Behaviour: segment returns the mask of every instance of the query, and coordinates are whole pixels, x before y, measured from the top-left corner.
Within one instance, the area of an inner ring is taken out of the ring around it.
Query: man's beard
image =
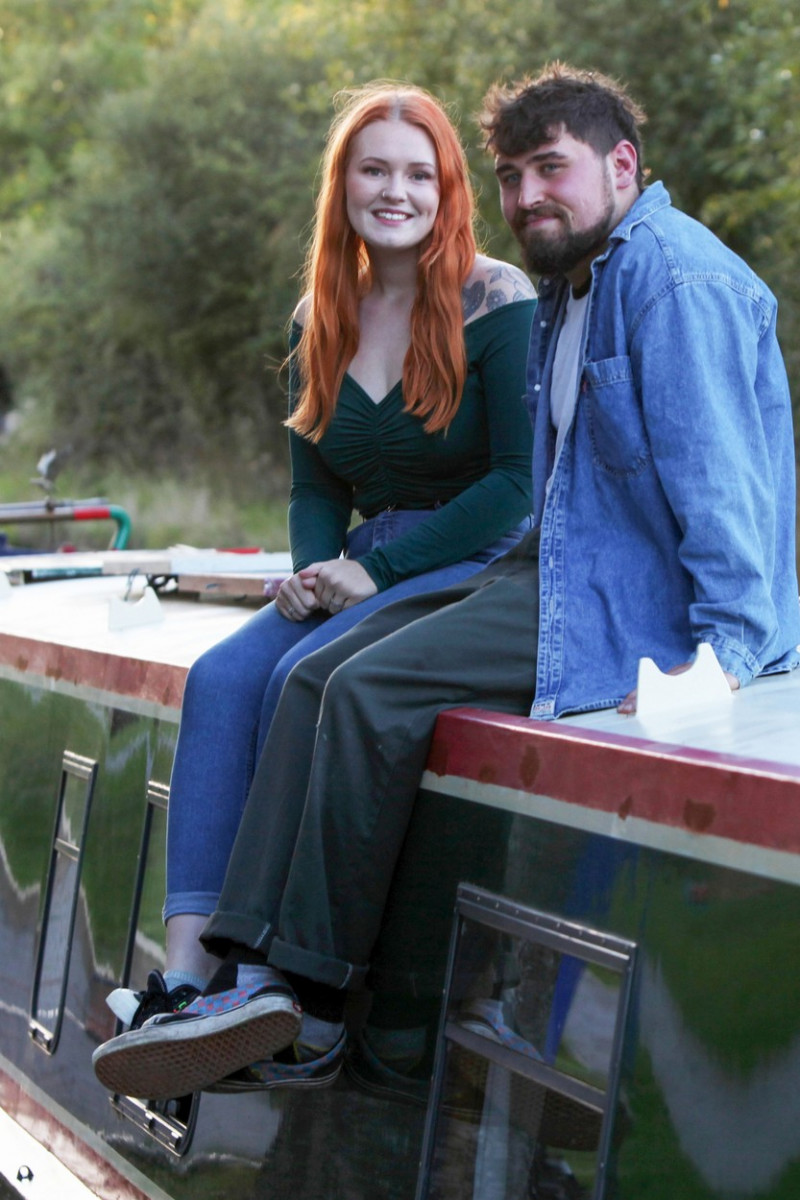
[[[606,208],[600,219],[588,229],[578,231],[570,230],[566,219],[569,215],[556,206],[542,206],[537,215],[554,216],[563,222],[564,228],[560,235],[549,234],[524,227],[525,214],[520,214],[521,226],[513,230],[520,244],[526,268],[533,274],[540,275],[566,274],[571,271],[581,262],[591,257],[603,247],[616,224],[613,193],[607,184],[605,191]]]

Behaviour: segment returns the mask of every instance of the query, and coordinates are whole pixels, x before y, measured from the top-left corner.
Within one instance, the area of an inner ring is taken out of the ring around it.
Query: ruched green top
[[[404,411],[401,380],[377,403],[349,375],[345,375],[331,424],[316,445],[290,430],[292,477],[289,510],[290,545],[295,572],[314,562],[334,559],[342,553],[354,511],[367,518],[386,508],[433,509],[429,519],[359,560],[381,591],[403,579],[468,558],[517,525],[531,510],[531,427],[524,400],[526,357],[535,299],[507,303],[465,325],[468,374],[457,414],[446,432],[425,433],[422,420]],[[294,323],[289,348],[295,349],[302,329]],[[297,393],[296,373],[290,379],[290,411]]]

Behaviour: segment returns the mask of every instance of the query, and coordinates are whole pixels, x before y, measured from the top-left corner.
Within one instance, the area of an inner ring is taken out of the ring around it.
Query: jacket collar
[[[663,184],[657,181],[645,188],[625,215],[609,236],[609,241],[629,240],[633,229],[647,219],[654,213],[670,205],[671,201],[669,193]]]

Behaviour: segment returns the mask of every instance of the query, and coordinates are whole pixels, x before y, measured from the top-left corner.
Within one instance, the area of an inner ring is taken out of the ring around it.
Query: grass
[[[239,500],[233,495],[207,485],[170,480],[128,479],[111,485],[106,489],[110,499],[119,504],[129,513],[133,526],[131,547],[152,548],[183,544],[209,548],[252,546],[274,551],[288,549],[288,540],[285,499],[272,498]]]
[[[788,1158],[776,1168],[774,1177],[756,1191],[745,1183],[741,1190],[728,1191],[706,1181],[684,1151],[645,1053],[640,1051],[637,1072],[637,1086],[630,1115],[630,1126],[621,1143],[617,1161],[615,1194],[628,1200],[739,1200],[795,1200],[800,1193],[800,1162]]]
[[[153,549],[182,544],[205,548],[253,546],[272,551],[288,550],[286,507],[289,485],[288,468],[272,466],[268,478],[247,477],[235,462],[216,461],[211,469],[179,463],[175,475],[162,476],[152,473],[127,474],[117,470],[92,471],[88,465],[72,470],[68,463],[57,482],[56,494],[59,498],[101,496],[127,510],[132,522],[131,549]],[[44,493],[31,482],[42,447],[19,433],[0,439],[0,503],[42,498]],[[74,540],[79,549],[99,549],[107,546],[113,529],[108,522],[91,527],[87,522],[79,527],[68,524],[55,526],[55,543],[48,542],[48,531],[40,527],[0,525],[0,530],[15,544],[47,549]],[[797,557],[800,564],[800,490],[797,502]]]
[[[260,480],[244,477],[234,463],[216,462],[212,471],[181,465],[180,474],[149,473],[129,474],[116,470],[93,472],[85,465],[78,469],[67,465],[57,479],[56,497],[62,499],[101,497],[127,511],[133,523],[129,549],[150,549],[182,544],[206,548],[253,546],[272,551],[288,549],[286,510],[288,475],[284,468],[274,468],[271,478]],[[0,530],[13,545],[43,549],[56,548],[66,542],[82,549],[100,549],[108,545],[114,529],[110,522],[79,523],[0,525]],[[0,441],[0,503],[44,499],[44,492],[33,483],[40,451],[20,441]]]

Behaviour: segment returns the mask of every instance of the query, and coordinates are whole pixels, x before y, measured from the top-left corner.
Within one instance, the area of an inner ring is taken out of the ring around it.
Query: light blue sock
[[[296,1052],[300,1061],[305,1061],[309,1058],[319,1057],[327,1052],[339,1041],[344,1031],[344,1023],[326,1021],[308,1014],[304,1013],[302,1019],[301,1031],[297,1040]]]
[[[193,974],[189,972],[168,970],[164,972],[164,980],[167,990],[171,991],[180,986],[185,985],[190,985],[202,992],[208,981],[201,976]]]
[[[250,991],[264,986],[279,985],[288,986],[285,977],[282,972],[266,964],[258,963],[252,964],[239,962],[237,966],[237,986]]]

